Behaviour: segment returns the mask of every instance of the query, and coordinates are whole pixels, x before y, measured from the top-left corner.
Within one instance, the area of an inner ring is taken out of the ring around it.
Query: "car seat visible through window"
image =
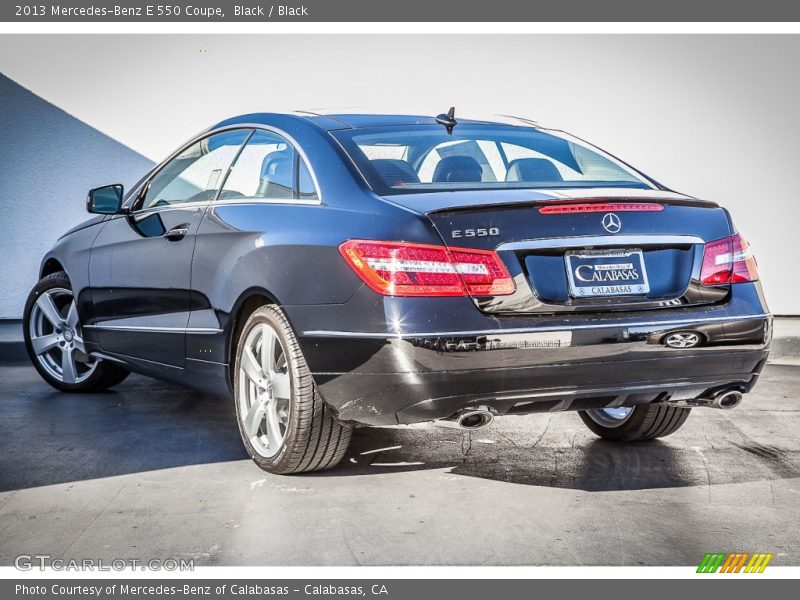
[[[262,198],[285,199],[293,197],[293,187],[294,161],[291,153],[283,152],[272,152],[265,157],[262,164],[260,180],[256,196]]]
[[[526,182],[543,183],[562,182],[563,178],[555,165],[549,160],[542,158],[525,158],[511,161],[505,179],[508,182]]]
[[[436,166],[432,179],[433,182],[478,182],[482,181],[483,169],[476,159],[469,156],[462,156],[451,156],[443,158]]]

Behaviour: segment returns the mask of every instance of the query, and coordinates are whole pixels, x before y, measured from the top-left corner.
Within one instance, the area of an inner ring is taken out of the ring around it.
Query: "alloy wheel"
[[[291,410],[291,380],[285,350],[277,333],[271,326],[262,323],[251,329],[244,342],[239,365],[239,415],[243,431],[258,454],[266,458],[270,458],[276,455],[282,446],[287,432]]]
[[[592,409],[585,411],[590,418],[597,423],[603,426],[612,428],[620,426],[630,418],[634,411],[634,407],[607,407],[599,409]]]
[[[28,323],[31,346],[38,362],[48,374],[58,381],[67,384],[81,383],[90,377],[98,365],[98,360],[87,354],[78,317],[76,302],[71,291],[65,288],[54,288],[41,293],[32,308]]]
[[[679,332],[668,335],[664,340],[664,344],[672,348],[691,348],[699,345],[701,339],[699,334],[692,332]]]

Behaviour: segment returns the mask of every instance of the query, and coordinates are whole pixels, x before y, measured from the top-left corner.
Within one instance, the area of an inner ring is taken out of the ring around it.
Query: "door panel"
[[[181,367],[185,360],[185,337],[189,318],[191,262],[196,239],[195,235],[204,209],[200,206],[184,207],[179,206],[110,220],[97,238],[91,251],[90,270],[91,292],[94,316],[91,325],[101,350]],[[167,237],[168,231],[181,230],[179,236]]]
[[[192,305],[191,284],[191,266],[198,227],[207,203],[216,197],[231,165],[253,131],[246,128],[214,134],[190,144],[161,166],[138,193],[130,214],[112,219],[105,226],[93,245],[90,261],[90,282],[92,291],[93,319],[89,326],[101,350],[176,367],[185,367],[187,329]]]

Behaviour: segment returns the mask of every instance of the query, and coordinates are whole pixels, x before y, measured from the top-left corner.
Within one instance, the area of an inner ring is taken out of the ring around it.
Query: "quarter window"
[[[143,209],[193,202],[207,201],[214,199],[225,175],[240,148],[250,134],[250,130],[237,130],[210,136],[190,146],[169,162],[151,179],[141,205]]]
[[[298,198],[306,200],[319,200],[318,195],[314,183],[307,165],[305,161],[302,157],[299,157],[298,176]]]
[[[258,130],[252,136],[236,160],[224,185],[220,196],[221,200],[253,199],[289,200],[298,198],[317,199],[317,194],[307,166],[292,145],[280,135],[268,131]]]

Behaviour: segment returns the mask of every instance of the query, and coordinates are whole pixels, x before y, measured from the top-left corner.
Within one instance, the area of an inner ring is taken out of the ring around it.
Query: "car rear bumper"
[[[304,330],[300,337],[301,346],[324,399],[344,420],[373,425],[393,425],[444,418],[463,408],[484,405],[500,414],[583,409],[594,407],[704,397],[722,388],[734,386],[746,392],[753,386],[767,358],[773,320],[759,302],[754,305],[744,289],[724,306],[605,316],[601,318],[540,318],[520,326],[520,319],[493,319],[494,328],[386,333],[325,330]],[[670,348],[663,343],[665,337],[680,330],[701,333],[702,344],[689,348]]]

